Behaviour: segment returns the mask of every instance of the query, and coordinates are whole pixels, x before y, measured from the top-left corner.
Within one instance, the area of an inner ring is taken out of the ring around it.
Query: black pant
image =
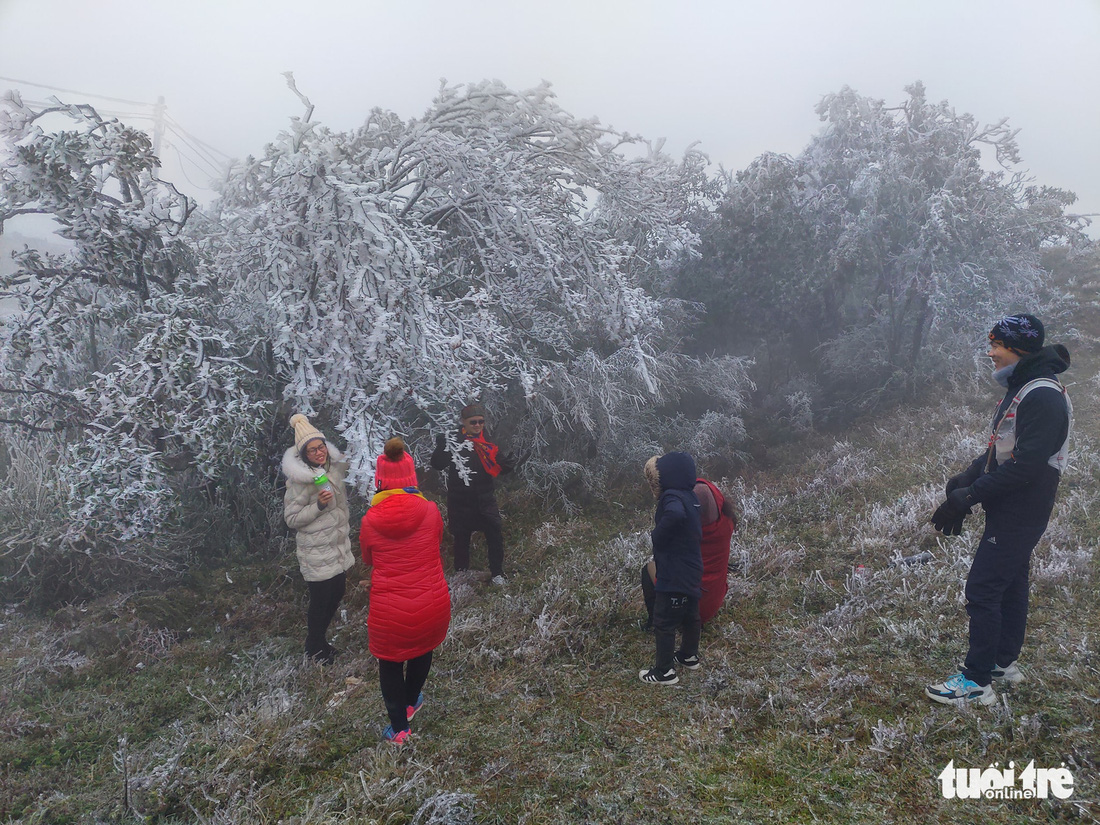
[[[642,566],[640,573],[640,582],[645,606],[647,613],[647,617],[646,628],[652,628],[654,619],[654,608],[656,596],[655,583],[649,571],[649,564],[648,562]]]
[[[992,668],[996,665],[1007,665],[1018,659],[1024,639],[1028,610],[1029,572],[1031,554],[1046,528],[1046,522],[1026,524],[1016,513],[987,513],[985,529],[965,585],[966,607],[969,618],[969,649],[962,672],[964,676],[980,685],[990,685]]]
[[[502,521],[494,493],[484,493],[472,498],[448,498],[449,526],[453,536],[454,567],[456,571],[468,570],[470,563],[470,545],[472,533],[483,532],[486,538],[489,569],[492,576],[503,575],[503,558],[504,550],[502,530]]]
[[[701,626],[699,614],[699,599],[690,595],[657,591],[655,596],[653,622],[656,640],[656,660],[655,669],[662,674],[674,666],[674,654],[677,629],[681,630],[682,634],[680,653],[683,658],[690,658],[698,654]]]
[[[327,630],[345,593],[346,585],[346,573],[342,572],[330,579],[322,581],[306,581],[309,597],[309,603],[307,611],[307,635],[305,645],[306,655],[313,656],[326,652],[328,648],[326,637]]]
[[[409,729],[407,714],[407,707],[415,705],[418,697],[426,681],[431,666],[433,650],[421,656],[405,662],[395,662],[378,659],[380,685],[384,703],[394,732]]]

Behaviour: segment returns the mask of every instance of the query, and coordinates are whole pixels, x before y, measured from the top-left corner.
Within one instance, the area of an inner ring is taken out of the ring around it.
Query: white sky
[[[1069,188],[1079,195],[1076,211],[1100,214],[1100,0],[679,0],[554,0],[542,3],[484,0],[0,0],[0,77],[151,104],[163,94],[169,115],[186,131],[231,157],[258,153],[302,108],[281,77],[289,69],[316,107],[314,118],[338,130],[358,125],[375,105],[410,118],[426,110],[442,78],[453,84],[496,78],[519,90],[550,80],[565,110],[653,139],[667,137],[666,149],[678,155],[693,141],[726,169],[741,169],[763,151],[798,153],[820,125],[812,109],[823,95],[849,85],[860,93],[899,102],[906,84],[922,79],[932,101],[944,100],[988,123],[1007,116],[1018,133],[1024,165],[1039,183]],[[163,176],[204,201],[208,196],[182,177],[201,185],[206,178],[192,160],[182,160],[168,146]],[[26,99],[43,101],[53,92],[0,79],[0,89],[20,88]],[[111,111],[148,112],[148,108],[61,94]],[[168,136],[185,158],[196,150]],[[1100,217],[1090,233],[1100,238]]]

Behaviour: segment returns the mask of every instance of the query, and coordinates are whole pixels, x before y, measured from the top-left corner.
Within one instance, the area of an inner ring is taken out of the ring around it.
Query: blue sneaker
[[[424,704],[424,697],[422,691],[418,696],[415,704],[413,705],[407,706],[407,719],[411,722],[414,716]]]
[[[410,730],[406,729],[394,732],[392,725],[387,725],[383,732],[383,737],[392,744],[400,746],[405,743],[410,734]]]
[[[943,683],[928,685],[925,689],[926,696],[934,701],[945,704],[953,704],[959,706],[975,702],[987,706],[993,704],[997,701],[997,697],[991,686],[981,686],[965,677],[962,673],[958,673],[946,679]]]

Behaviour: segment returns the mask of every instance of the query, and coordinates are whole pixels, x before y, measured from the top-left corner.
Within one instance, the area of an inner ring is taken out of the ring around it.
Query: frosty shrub
[[[0,136],[10,149],[0,164],[0,225],[28,214],[49,216],[70,248],[66,254],[42,254],[30,248],[16,255],[16,269],[0,283],[0,294],[19,307],[0,325],[0,438],[24,451],[28,466],[37,466],[42,495],[28,491],[28,472],[12,472],[0,481],[0,506],[12,507],[16,535],[31,535],[34,520],[46,517],[41,508],[17,508],[18,498],[51,502],[46,547],[8,542],[2,568],[4,589],[14,596],[34,595],[45,584],[45,573],[81,572],[67,580],[70,596],[96,590],[111,582],[158,578],[179,567],[203,540],[201,529],[184,537],[179,522],[185,498],[232,466],[250,464],[255,454],[255,437],[267,403],[254,395],[253,370],[246,364],[252,344],[239,345],[223,315],[217,283],[182,234],[195,203],[156,176],[158,164],[146,134],[104,118],[90,107],[57,105],[36,112],[12,92],[0,112]]]
[[[375,109],[359,129],[334,132],[311,120],[312,108],[258,158],[248,160],[231,175],[216,206],[210,249],[219,270],[232,280],[232,306],[241,328],[270,343],[266,359],[277,394],[304,412],[324,414],[349,444],[353,480],[366,485],[384,440],[396,431],[411,436],[452,429],[456,410],[474,398],[485,401],[517,451],[534,457],[528,476],[552,499],[578,480],[560,462],[584,458],[585,473],[601,462],[598,451],[649,409],[678,397],[688,361],[673,346],[683,312],[678,302],[663,299],[665,272],[696,247],[690,220],[709,203],[713,185],[705,174],[706,158],[692,149],[679,163],[635,138],[561,111],[547,85],[518,93],[494,81],[464,86],[443,86],[427,113],[410,121]],[[714,383],[724,386],[738,383],[735,376]]]
[[[699,257],[690,261],[678,277],[677,293],[705,303],[708,317],[699,338],[720,351],[753,352],[760,367],[760,405],[779,411],[787,402],[792,376],[817,376],[823,395],[813,408],[814,415],[844,419],[879,404],[905,397],[928,378],[961,368],[987,324],[1008,306],[1042,307],[1051,290],[1041,253],[1057,242],[1086,243],[1082,230],[1088,220],[1067,211],[1076,198],[1071,192],[1033,185],[1022,167],[1014,132],[1004,120],[988,126],[942,102],[930,102],[921,83],[914,83],[898,106],[860,95],[849,87],[825,96],[816,109],[824,127],[797,157],[767,153],[731,178],[714,220],[705,223]],[[989,172],[982,154],[995,158],[1002,168]],[[791,424],[804,427],[804,419],[794,416]]]
[[[385,438],[401,432],[421,456],[434,433],[453,428],[456,409],[477,398],[491,406],[496,435],[528,459],[524,476],[548,500],[569,504],[614,469],[637,466],[659,444],[727,458],[745,436],[739,413],[750,384],[743,359],[686,357],[677,344],[694,309],[667,296],[668,274],[697,247],[696,229],[718,191],[698,150],[675,161],[656,146],[560,110],[547,85],[521,92],[488,82],[442,88],[426,114],[408,121],[375,109],[360,128],[336,133],[313,121],[311,107],[268,147],[227,174],[218,201],[205,213],[159,174],[148,136],[81,104],[32,109],[13,93],[4,98],[0,134],[10,150],[0,163],[0,226],[29,214],[50,216],[70,250],[60,255],[25,249],[0,285],[0,295],[19,307],[0,327],[0,439],[35,451],[30,461],[56,466],[59,482],[49,488],[55,541],[34,551],[88,562],[72,595],[162,578],[200,557],[278,543],[277,464],[290,411],[304,412],[346,441],[353,483],[365,490]],[[25,543],[3,555],[3,583],[16,598],[37,594],[43,568]],[[0,478],[0,507],[10,506],[19,536],[30,536],[30,517],[15,504],[28,475]]]

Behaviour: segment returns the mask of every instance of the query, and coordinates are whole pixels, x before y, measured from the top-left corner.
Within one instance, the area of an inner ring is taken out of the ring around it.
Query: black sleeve
[[[660,520],[651,533],[652,540],[655,545],[664,542],[681,524],[687,520],[687,514],[683,502],[675,496],[670,496],[665,503]]]
[[[452,464],[452,458],[446,444],[445,439],[442,444],[438,441],[430,459],[430,464],[433,469],[440,471],[448,469]]]
[[[1029,392],[1019,404],[1016,415],[1016,442],[1011,457],[991,472],[976,479],[970,489],[975,500],[982,502],[993,500],[1023,488],[1032,482],[1048,461],[1060,448],[1068,435],[1069,419],[1067,406],[1061,392],[1053,387],[1041,386]]]
[[[989,453],[983,453],[968,465],[968,467],[957,476],[960,482],[957,486],[964,487],[972,485],[981,475]]]

